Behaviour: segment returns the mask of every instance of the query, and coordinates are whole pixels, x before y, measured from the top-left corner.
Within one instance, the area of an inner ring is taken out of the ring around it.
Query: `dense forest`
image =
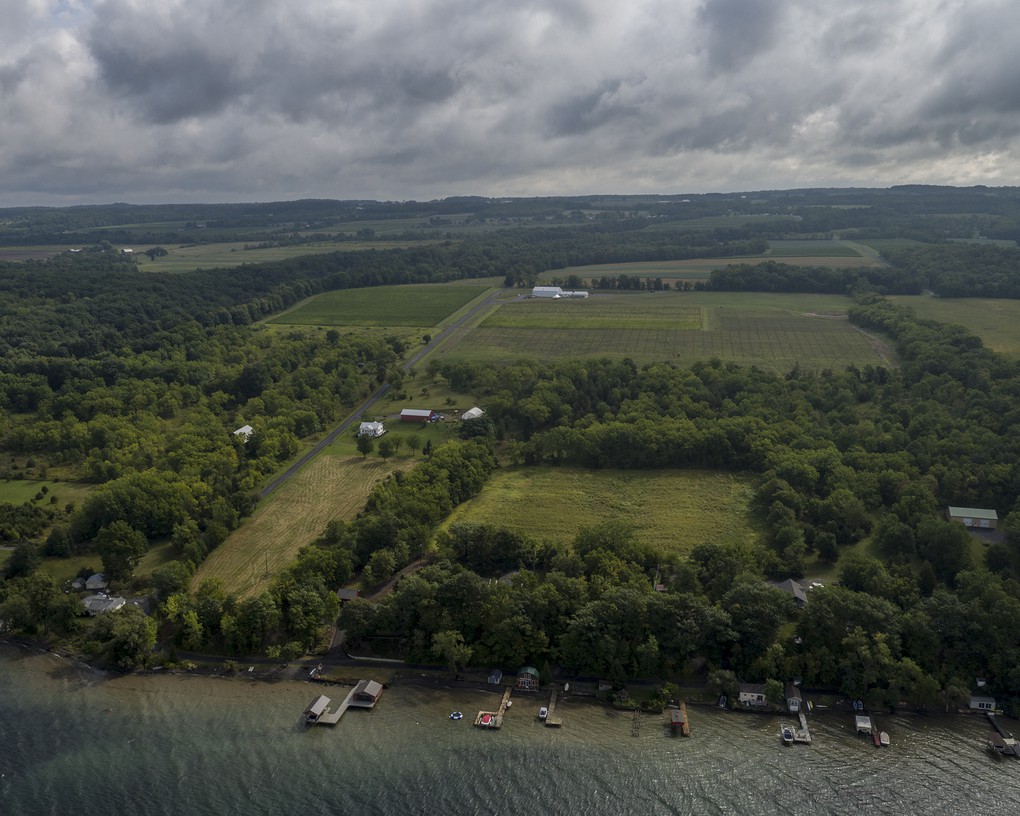
[[[304,220],[419,215],[443,220],[473,210],[480,219],[521,219],[515,227],[403,249],[329,253],[273,263],[172,275],[139,274],[133,262],[99,243],[52,259],[0,265],[0,427],[5,477],[31,479],[56,474],[97,484],[81,506],[0,505],[0,534],[16,547],[0,585],[0,624],[33,637],[68,637],[80,648],[126,668],[145,664],[156,637],[181,650],[294,657],[309,649],[337,615],[354,643],[385,636],[410,660],[513,666],[525,662],[614,679],[704,676],[724,686],[735,679],[778,682],[793,676],[881,704],[907,701],[922,708],[954,703],[982,675],[1000,697],[1020,705],[1020,413],[1020,369],[961,329],[918,319],[880,295],[922,290],[1014,297],[1016,250],[939,242],[957,232],[1007,235],[1016,225],[1018,191],[898,189],[887,191],[798,191],[654,201],[460,199],[427,204],[296,202],[294,208],[152,212],[151,224],[173,218],[262,229]],[[338,332],[265,332],[257,321],[319,291],[496,276],[509,285],[527,285],[542,271],[599,262],[736,256],[761,251],[767,238],[834,230],[919,237],[929,244],[887,251],[888,267],[860,270],[794,268],[771,262],[720,269],[707,284],[714,289],[854,293],[853,322],[894,341],[901,365],[775,374],[709,359],[691,367],[587,359],[552,365],[517,360],[497,370],[464,363],[430,362],[427,374],[455,391],[478,395],[488,415],[460,441],[429,449],[418,467],[378,484],[357,520],[332,523],[263,594],[239,601],[212,580],[187,591],[195,566],[250,513],[265,477],[294,456],[301,440],[329,428],[375,386],[397,375],[405,348],[399,339]],[[737,546],[705,540],[688,553],[659,551],[619,524],[585,528],[567,545],[532,540],[492,524],[439,527],[455,506],[478,493],[499,463],[619,468],[710,468],[753,475],[758,544]],[[170,541],[178,558],[151,576],[156,612],[81,619],[80,603],[39,570],[40,557],[90,553],[114,580],[129,581],[135,560],[155,541]],[[85,207],[81,212],[0,212],[9,236],[75,230],[77,237],[128,216]],[[946,504],[996,508],[1007,537],[976,552],[965,529],[942,520]],[[839,585],[816,589],[802,611],[766,581],[804,575],[808,558],[839,564]],[[337,605],[335,589],[356,579],[376,587],[431,548],[430,564],[401,580],[380,602]],[[764,209],[781,216],[738,227],[668,228],[672,221]],[[248,443],[230,433],[248,421],[257,429]]]

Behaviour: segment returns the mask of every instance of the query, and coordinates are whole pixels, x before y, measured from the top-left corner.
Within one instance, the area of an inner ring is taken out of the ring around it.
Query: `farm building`
[[[359,426],[358,435],[359,437],[364,436],[375,438],[384,434],[385,430],[382,422],[361,422]]]
[[[564,291],[558,286],[534,286],[532,293],[532,297],[539,298],[560,298]]]
[[[400,422],[410,422],[424,424],[438,420],[439,415],[436,411],[429,409],[403,409],[400,413]]]
[[[515,688],[525,690],[538,690],[540,685],[538,670],[530,666],[524,666],[519,672],[517,678]]]
[[[479,418],[484,415],[484,411],[480,408],[476,406],[464,412],[461,417],[462,420],[471,420]]]
[[[254,430],[251,426],[247,424],[233,431],[233,435],[238,437],[245,442],[254,434]]]
[[[963,523],[966,527],[993,530],[997,528],[997,512],[993,509],[985,509],[948,506],[947,511],[947,520]]]
[[[564,290],[561,294],[561,298],[572,299],[587,299],[589,296],[589,292],[584,290]]]

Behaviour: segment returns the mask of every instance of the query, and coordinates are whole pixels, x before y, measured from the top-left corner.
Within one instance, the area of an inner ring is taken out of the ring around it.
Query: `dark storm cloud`
[[[494,0],[163,0],[22,0],[5,2],[0,38],[0,201],[31,200],[34,195],[129,200],[257,199],[310,196],[424,198],[461,193],[507,194],[775,187],[830,182],[1015,183],[1020,147],[1020,71],[1011,34],[1020,28],[1020,5],[994,0],[539,0],[513,3]]]

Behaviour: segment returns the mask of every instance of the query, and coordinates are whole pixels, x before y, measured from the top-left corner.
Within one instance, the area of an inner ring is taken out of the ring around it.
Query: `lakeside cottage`
[[[764,686],[763,684],[738,683],[738,701],[742,706],[759,707],[763,707],[767,705]]]
[[[539,675],[538,670],[530,666],[524,666],[519,672],[517,678],[515,688],[522,690],[538,690],[540,686]]]

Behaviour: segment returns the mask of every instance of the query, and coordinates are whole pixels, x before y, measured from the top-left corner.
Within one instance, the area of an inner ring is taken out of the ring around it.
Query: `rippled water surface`
[[[575,699],[557,704],[565,727],[547,730],[535,717],[538,703],[520,697],[498,733],[472,727],[474,712],[497,704],[495,694],[393,685],[373,711],[349,711],[336,728],[304,728],[299,714],[320,688],[292,680],[277,683],[179,676],[109,676],[48,656],[0,646],[0,814],[128,814],[138,816],[165,814],[612,814],[1001,814],[1020,806],[1020,761],[996,759],[983,749],[987,725],[977,717],[884,717],[881,725],[892,737],[893,747],[881,751],[853,733],[851,713],[820,712],[811,718],[814,745],[783,748],[778,739],[780,718],[691,706],[692,738],[671,738],[662,717],[618,713]],[[459,723],[447,718],[454,708],[466,713]]]

